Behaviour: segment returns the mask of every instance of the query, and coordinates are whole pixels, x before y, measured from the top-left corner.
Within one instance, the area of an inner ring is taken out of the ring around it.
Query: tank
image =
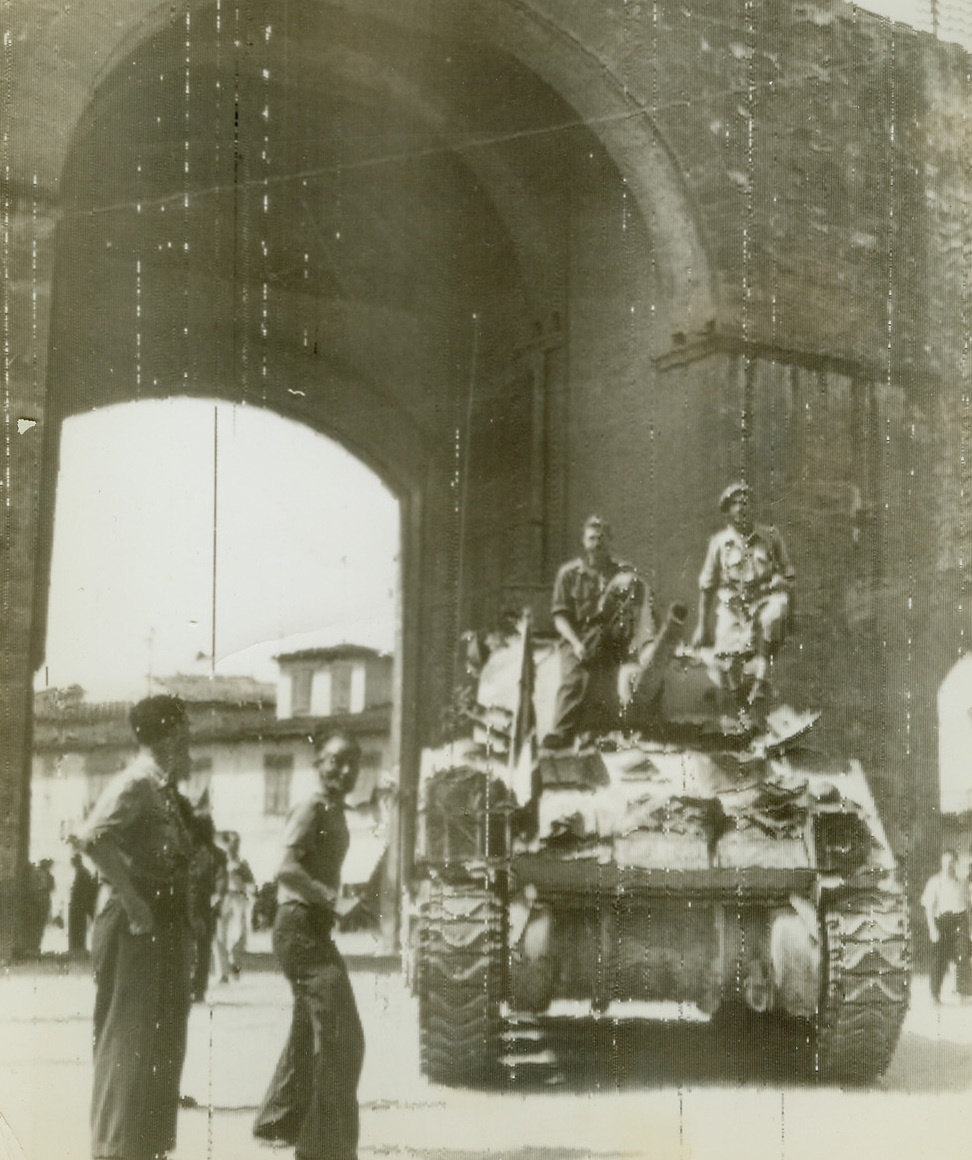
[[[807,740],[818,715],[771,702],[751,710],[739,688],[729,692],[721,659],[682,645],[685,608],[675,605],[657,635],[619,675],[616,718],[566,751],[538,752],[535,741],[550,723],[559,674],[555,641],[534,638],[528,619],[507,639],[496,640],[459,705],[466,733],[422,755],[416,892],[410,939],[413,984],[419,1004],[423,1072],[435,1083],[481,1087],[531,1068],[555,1081],[560,1065],[545,1040],[543,1016],[564,999],[592,1013],[656,1010],[691,1012],[693,1018],[784,1021],[794,1044],[811,1045],[813,1078],[842,1086],[868,1084],[887,1069],[908,1004],[910,973],[908,902],[861,763],[834,760],[814,750]]]

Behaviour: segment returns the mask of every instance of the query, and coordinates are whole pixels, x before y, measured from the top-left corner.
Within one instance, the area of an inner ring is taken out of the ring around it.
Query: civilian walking
[[[237,978],[241,975],[244,954],[246,949],[249,917],[249,900],[255,886],[254,877],[248,862],[240,856],[240,835],[233,830],[226,835],[224,870],[224,885],[220,901],[216,930],[216,955],[220,981],[226,983],[230,976]]]
[[[934,947],[934,957],[930,979],[931,996],[936,1003],[940,1003],[942,986],[950,963],[956,963],[956,983],[959,994],[965,989],[966,959],[969,954],[968,883],[956,874],[957,856],[954,850],[948,849],[942,853],[940,872],[930,878],[926,885],[921,898],[921,905],[925,911],[930,939]]]

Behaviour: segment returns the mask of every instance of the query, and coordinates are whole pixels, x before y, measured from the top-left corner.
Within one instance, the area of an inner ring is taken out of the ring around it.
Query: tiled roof
[[[154,682],[160,689],[179,697],[190,703],[221,704],[276,704],[276,690],[273,684],[258,681],[251,676],[203,675],[176,674],[162,678],[157,678]]]
[[[274,658],[278,663],[311,660],[330,660],[357,657],[390,658],[390,654],[382,652],[368,646],[351,643],[345,643],[326,647],[313,647],[277,654]]]

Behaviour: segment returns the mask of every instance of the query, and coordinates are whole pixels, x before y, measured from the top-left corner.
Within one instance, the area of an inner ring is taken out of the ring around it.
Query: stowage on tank
[[[588,1000],[592,1014],[629,1001],[675,1004],[716,1019],[739,1011],[789,1020],[795,1042],[810,1043],[815,1080],[846,1086],[868,1084],[887,1069],[908,1004],[910,977],[908,903],[861,764],[824,759],[806,741],[817,715],[770,703],[755,721],[727,695],[714,655],[682,645],[686,608],[674,605],[655,636],[620,673],[619,726],[553,753],[535,749],[552,713],[557,681],[554,645],[533,637],[527,616],[517,632],[492,647],[465,707],[467,734],[423,755],[418,858],[419,882],[411,927],[413,979],[419,1000],[422,1067],[432,1081],[449,1085],[486,1086],[531,1063],[555,1076],[558,1064],[544,1039],[542,1016],[556,1000]]]

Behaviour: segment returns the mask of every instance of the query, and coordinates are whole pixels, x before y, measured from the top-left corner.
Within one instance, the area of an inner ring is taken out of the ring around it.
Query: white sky
[[[869,0],[858,5],[862,9],[883,15],[925,31],[933,31],[932,13],[934,0]],[[936,6],[938,17],[938,34],[941,39],[960,43],[972,49],[972,0],[939,0]]]
[[[79,683],[92,699],[125,699],[144,695],[148,673],[209,672],[213,625],[213,550],[214,424],[218,422],[218,458],[215,627],[217,671],[251,672],[262,679],[274,679],[276,668],[266,660],[290,634],[316,633],[296,645],[352,639],[387,649],[393,647],[399,505],[375,475],[338,445],[299,425],[257,408],[183,399],[125,404],[71,418],[64,423],[58,484],[46,661],[37,686]]]

